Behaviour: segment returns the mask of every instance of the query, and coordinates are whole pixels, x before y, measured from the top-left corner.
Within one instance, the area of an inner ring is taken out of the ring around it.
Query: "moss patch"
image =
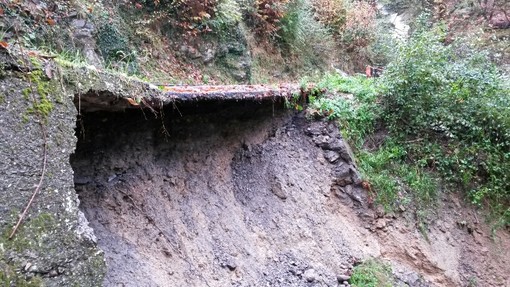
[[[17,286],[18,287],[35,287],[44,286],[40,277],[25,278],[25,276],[14,272],[12,267],[7,265],[2,267],[0,264],[0,286],[5,287]]]
[[[3,287],[17,286],[26,287],[33,287],[44,286],[41,278],[37,276],[27,275],[20,273],[21,268],[17,268],[5,258],[5,250],[20,252],[31,250],[37,246],[45,246],[42,243],[46,236],[47,232],[51,231],[52,226],[55,226],[55,221],[52,215],[47,213],[42,213],[21,226],[16,235],[12,240],[7,239],[11,230],[5,230],[0,239],[0,286]]]
[[[24,89],[22,92],[24,99],[30,100],[30,94],[34,95],[32,99],[32,106],[27,109],[27,113],[33,115],[37,115],[46,121],[48,117],[54,108],[53,102],[49,98],[51,93],[55,90],[51,82],[45,78],[41,70],[36,70],[31,72],[28,76],[30,82],[32,86]],[[24,117],[23,119],[24,121],[28,118]]]

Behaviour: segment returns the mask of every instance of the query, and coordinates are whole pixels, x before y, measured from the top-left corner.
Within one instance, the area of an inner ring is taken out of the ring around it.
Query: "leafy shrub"
[[[236,0],[220,0],[217,5],[214,9],[214,13],[215,17],[210,20],[205,22],[212,28],[213,31],[221,33],[223,31],[228,30],[233,27],[237,25],[242,19],[242,15],[241,8],[239,4]]]
[[[121,58],[120,54],[128,52],[128,43],[127,38],[120,33],[115,27],[109,24],[106,24],[98,29],[97,38],[97,43],[102,55],[104,59],[108,62],[112,60],[117,60]]]
[[[128,38],[121,33],[113,24],[105,24],[99,28],[96,36],[98,47],[105,62],[107,67],[116,70],[123,70],[128,74],[134,74],[138,73],[138,66],[136,52],[131,49],[128,44]]]
[[[510,125],[510,89],[500,74],[484,54],[474,52],[466,56],[458,56],[454,47],[443,45],[444,31],[438,28],[431,30],[422,25],[408,41],[399,45],[396,59],[389,64],[384,73],[382,89],[385,117],[393,133],[404,137],[422,140],[421,143],[408,146],[416,160],[426,162],[427,166],[439,171],[447,179],[460,185],[469,192],[474,203],[478,204],[487,203],[504,214],[508,214],[510,199]],[[510,224],[510,216],[505,221]]]
[[[277,32],[280,28],[279,24],[285,13],[286,5],[290,0],[255,0],[251,4],[250,9],[247,9],[247,17],[248,23],[252,26],[256,34],[262,37],[271,36],[275,36]]]
[[[304,62],[316,66],[323,65],[327,55],[333,54],[334,42],[328,30],[319,22],[315,20],[313,9],[311,2],[307,0],[296,0],[291,2],[287,6],[287,10],[279,25],[280,29],[278,33],[280,37],[280,41],[286,50]]]
[[[372,260],[368,260],[355,267],[354,268],[353,273],[349,281],[352,286],[361,287],[389,287],[393,286],[393,283],[391,267],[385,264],[378,261]]]
[[[313,0],[313,6],[315,13],[315,17],[317,21],[330,28],[333,32],[339,33],[345,23],[346,19],[346,15],[347,11],[345,5],[346,5],[344,0]]]
[[[347,50],[353,50],[368,46],[373,40],[375,35],[374,32],[376,29],[376,8],[368,2],[362,1],[355,1],[347,10],[345,18],[346,18],[345,23],[342,27],[340,33],[342,42],[347,46]]]

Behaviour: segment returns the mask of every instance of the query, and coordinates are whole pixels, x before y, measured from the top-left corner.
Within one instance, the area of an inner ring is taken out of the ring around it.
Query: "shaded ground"
[[[77,150],[71,161],[75,171],[75,185],[81,201],[81,207],[97,235],[100,248],[105,251],[108,268],[105,286],[258,286],[340,286],[339,278],[349,273],[353,264],[369,257],[387,259],[393,266],[398,286],[467,286],[476,280],[480,286],[508,286],[508,248],[510,240],[506,232],[496,236],[496,242],[491,240],[487,229],[476,223],[460,203],[445,203],[440,219],[433,223],[427,233],[429,241],[417,230],[411,214],[385,215],[369,208],[367,196],[359,186],[360,179],[335,126],[324,122],[309,122],[303,116],[280,110],[281,104],[254,102],[191,104],[175,108],[165,108],[165,119],[152,119],[152,113],[136,110],[120,113],[85,113],[79,123]]]

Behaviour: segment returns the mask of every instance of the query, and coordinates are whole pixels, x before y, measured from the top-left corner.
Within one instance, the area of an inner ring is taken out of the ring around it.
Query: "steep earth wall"
[[[82,207],[99,237],[99,246],[105,251],[108,264],[106,286],[164,286],[170,282],[176,286],[301,286],[307,282],[320,286],[336,286],[338,275],[343,275],[340,266],[363,254],[362,249],[369,249],[375,255],[379,253],[378,247],[367,248],[362,242],[369,242],[365,235],[349,228],[345,218],[336,215],[340,202],[330,191],[333,175],[332,167],[337,167],[338,179],[352,183],[359,179],[352,167],[346,148],[339,139],[335,139],[334,151],[330,151],[334,165],[326,161],[321,150],[303,132],[309,124],[304,117],[274,108],[272,104],[251,103],[222,106],[203,114],[171,117],[171,110],[165,113],[170,118],[166,121],[148,120],[140,111],[124,114],[84,114],[83,134],[72,162],[76,172],[77,191],[81,199]],[[308,269],[313,275],[313,280],[304,276]],[[169,133],[165,136],[162,132],[164,127]]]

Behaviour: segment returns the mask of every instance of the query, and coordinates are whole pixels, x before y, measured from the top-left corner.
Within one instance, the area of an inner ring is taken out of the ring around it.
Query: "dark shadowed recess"
[[[216,100],[169,104],[162,109],[144,108],[133,108],[120,111],[115,106],[98,111],[95,107],[92,112],[82,109],[78,117],[76,127],[76,136],[78,140],[75,154],[71,156],[71,164],[76,158],[84,156],[93,150],[97,151],[119,142],[119,136],[129,134],[135,135],[140,131],[146,134],[148,130],[152,131],[152,138],[155,143],[171,141],[175,137],[188,136],[182,134],[190,124],[199,124],[219,126],[231,123],[246,122],[258,119],[262,121],[285,112],[284,99],[267,99],[262,101],[226,101]],[[200,128],[199,134],[208,133],[207,128]],[[208,131],[214,133],[214,129]],[[121,144],[129,144],[128,141]]]
[[[130,280],[133,284],[124,286],[159,286],[154,280],[167,280],[168,273],[148,278],[150,270],[167,270],[160,266],[167,256],[186,256],[176,254],[182,247],[173,226],[169,224],[172,208],[178,208],[160,198],[160,194],[178,194],[188,190],[203,190],[202,183],[208,179],[213,180],[220,177],[217,166],[227,166],[233,155],[229,151],[241,148],[245,139],[255,130],[267,130],[267,136],[272,136],[282,118],[293,112],[284,108],[284,102],[270,100],[261,101],[200,101],[183,104],[169,104],[161,110],[132,108],[121,111],[115,109],[89,112],[82,110],[77,120],[76,135],[78,140],[75,152],[70,159],[74,171],[75,187],[80,200],[80,208],[88,219],[98,239],[98,245],[105,253],[108,268],[105,286],[113,286]],[[142,242],[150,242],[155,238],[165,238],[157,243],[152,243],[147,247]],[[190,267],[186,267],[194,274],[199,272]],[[217,183],[220,190],[223,183]],[[178,178],[183,178],[182,186]]]

